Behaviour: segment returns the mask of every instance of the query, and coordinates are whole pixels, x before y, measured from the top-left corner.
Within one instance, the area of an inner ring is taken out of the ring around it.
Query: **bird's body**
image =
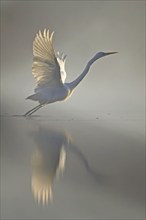
[[[52,40],[54,32],[50,33],[49,31],[45,29],[42,34],[40,30],[38,34],[37,33],[33,44],[33,56],[34,54],[32,69],[32,73],[35,78],[37,82],[37,86],[35,89],[35,93],[27,97],[26,99],[30,99],[34,101],[38,101],[40,103],[36,107],[27,112],[24,116],[29,116],[43,106],[47,104],[68,99],[72,94],[75,88],[87,74],[89,70],[91,65],[98,59],[106,55],[108,55],[116,53],[117,52],[111,52],[107,53],[101,52],[97,53],[87,64],[85,68],[81,74],[73,82],[69,83],[65,83],[66,76],[65,67],[66,56],[62,54],[59,53],[59,51],[56,55],[53,47]]]
[[[61,85],[57,86],[53,85],[55,86],[49,86],[51,87],[46,86],[42,88],[42,87],[35,89],[35,94],[32,95],[27,98],[27,99],[31,99],[32,100],[37,101],[41,104],[47,104],[59,101],[65,100],[69,97],[70,93],[70,92],[69,88],[65,85]]]

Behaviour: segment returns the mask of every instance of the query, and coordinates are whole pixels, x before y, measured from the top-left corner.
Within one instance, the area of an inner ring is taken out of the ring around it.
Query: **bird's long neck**
[[[73,81],[71,83],[67,83],[68,86],[71,91],[78,85],[87,74],[91,66],[97,59],[96,57],[96,60],[94,56],[87,64],[85,68],[81,74]]]

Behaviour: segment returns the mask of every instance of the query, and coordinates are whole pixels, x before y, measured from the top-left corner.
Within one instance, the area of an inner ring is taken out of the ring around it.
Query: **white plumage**
[[[37,33],[33,43],[33,56],[32,73],[37,83],[37,87],[35,88],[35,92],[34,94],[27,97],[27,99],[32,99],[30,100],[38,101],[40,104],[26,113],[24,116],[29,116],[39,109],[40,108],[45,105],[53,102],[65,100],[70,97],[74,89],[80,82],[85,76],[88,72],[91,65],[98,59],[106,55],[113,54],[117,52],[112,52],[108,53],[100,52],[95,55],[87,64],[84,70],[79,77],[72,82],[70,83],[65,83],[66,75],[65,67],[66,55],[58,53],[57,51],[56,55],[52,43],[54,32],[48,32],[50,31],[45,29],[43,32],[40,31]]]
[[[49,86],[53,84],[57,84],[59,85],[63,83],[64,81],[64,77],[63,80],[61,74],[60,69],[65,72],[64,63],[65,61],[61,55],[60,57],[58,52],[58,59],[56,56],[53,48],[52,41],[53,36],[54,32],[50,33],[45,29],[42,35],[41,31],[39,31],[39,34],[37,34],[33,43],[33,52],[34,58],[33,57],[32,73],[35,78],[36,78],[37,82],[38,85],[41,86],[47,85]]]

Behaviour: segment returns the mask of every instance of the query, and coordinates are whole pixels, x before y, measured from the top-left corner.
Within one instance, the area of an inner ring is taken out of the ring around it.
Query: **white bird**
[[[33,43],[33,55],[34,55],[32,67],[32,73],[37,82],[37,87],[35,88],[35,92],[34,94],[27,97],[26,99],[30,99],[39,102],[39,105],[38,105],[24,114],[24,116],[29,116],[31,115],[39,109],[47,104],[52,103],[58,101],[62,101],[68,99],[72,94],[77,85],[81,82],[88,72],[91,66],[95,61],[104,56],[117,53],[118,52],[109,52],[107,53],[103,52],[99,52],[91,59],[90,59],[82,73],[73,81],[69,83],[65,83],[66,75],[65,69],[66,55],[58,53],[56,55],[53,47],[52,40],[54,32],[52,32],[52,33],[45,29],[43,32],[39,31],[36,35],[35,39]]]

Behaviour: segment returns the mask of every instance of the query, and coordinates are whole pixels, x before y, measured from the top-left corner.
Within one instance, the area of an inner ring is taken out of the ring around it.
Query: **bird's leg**
[[[28,116],[31,116],[34,112],[38,111],[42,106],[43,108],[43,105],[39,105],[41,106],[37,106],[39,107],[33,110],[33,111],[28,114]]]
[[[41,105],[42,104],[38,105],[30,110],[23,115],[25,116],[29,116],[33,114],[35,112],[43,106]]]

